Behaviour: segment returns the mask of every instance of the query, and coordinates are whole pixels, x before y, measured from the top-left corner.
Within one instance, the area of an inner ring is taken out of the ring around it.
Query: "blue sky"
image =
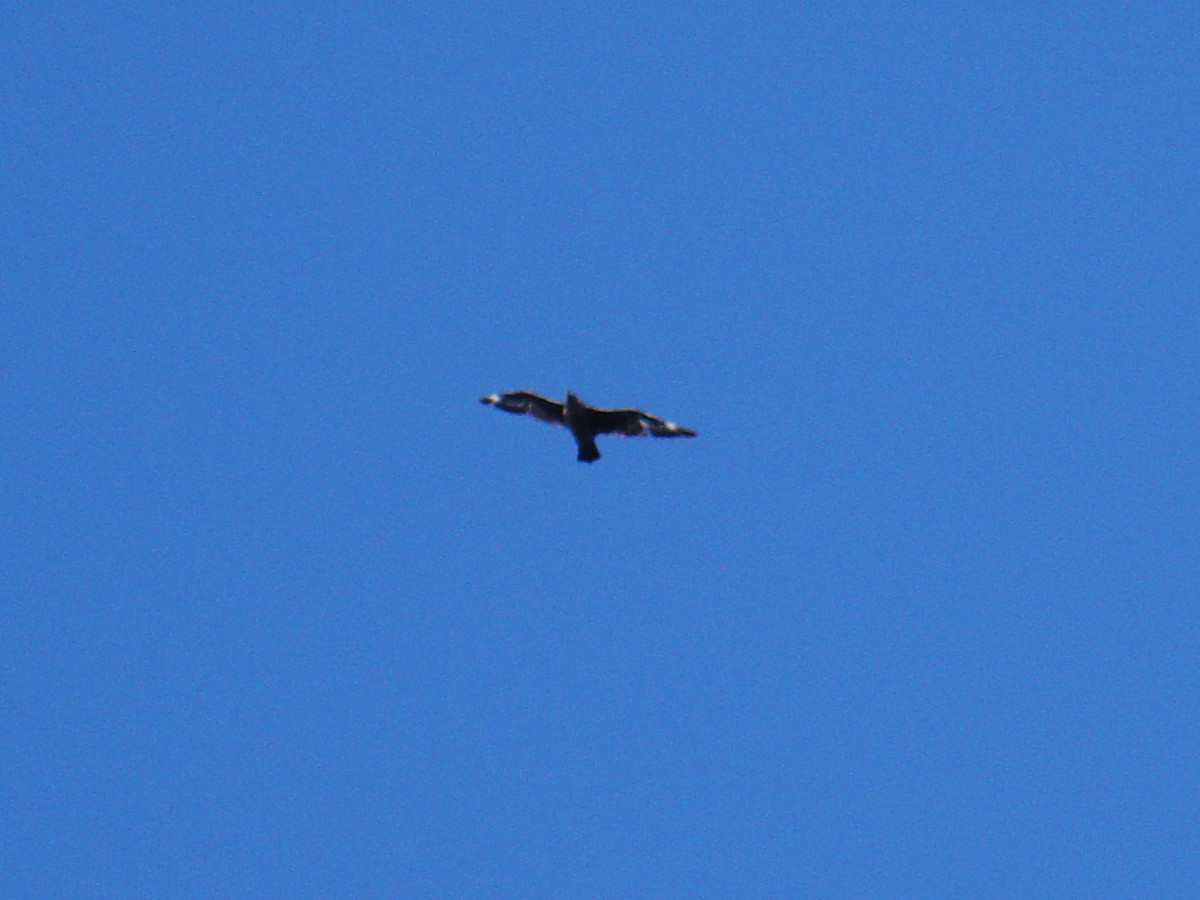
[[[1198,482],[1200,15],[1193,4],[693,4],[9,4],[2,13],[1,419],[1,890],[5,896],[1197,896],[1200,892],[1200,559]],[[578,465],[568,433],[479,406],[480,394],[522,388],[647,409],[700,431],[696,441],[601,440],[601,461]]]

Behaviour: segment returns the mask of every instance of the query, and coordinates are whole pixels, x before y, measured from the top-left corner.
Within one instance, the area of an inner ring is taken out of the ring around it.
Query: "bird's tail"
[[[593,439],[585,442],[580,442],[579,447],[579,452],[577,458],[578,461],[591,463],[600,458],[600,453]]]

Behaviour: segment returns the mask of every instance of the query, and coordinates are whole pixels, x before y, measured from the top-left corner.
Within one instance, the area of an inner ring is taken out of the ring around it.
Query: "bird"
[[[578,446],[577,461],[591,463],[601,457],[595,442],[596,435],[613,433],[625,436],[696,437],[696,432],[637,409],[605,409],[588,406],[573,393],[568,392],[565,404],[529,391],[513,391],[500,394],[491,394],[480,398],[480,402],[510,413],[528,415],[547,423],[566,426],[572,433]]]

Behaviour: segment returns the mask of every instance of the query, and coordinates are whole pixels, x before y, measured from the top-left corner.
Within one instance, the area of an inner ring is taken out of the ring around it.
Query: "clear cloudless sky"
[[[7,3],[0,15],[0,887],[3,897],[336,896],[1200,897],[1200,492],[1196,475],[1200,352],[1200,6],[1190,3]],[[635,405],[699,431],[697,440],[601,439],[602,460],[581,466],[568,432],[478,405],[481,394],[522,388],[605,406]]]

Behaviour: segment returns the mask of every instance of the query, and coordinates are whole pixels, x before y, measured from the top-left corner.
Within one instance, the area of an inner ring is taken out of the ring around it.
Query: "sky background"
[[[963,896],[1200,896],[1200,485],[1196,476],[1200,353],[1200,12],[1195,4],[443,3],[7,3],[0,15],[0,828],[0,892],[5,896]],[[696,441],[600,439],[601,461],[580,466],[569,433],[478,405],[479,395],[517,389],[646,409],[699,431]]]

